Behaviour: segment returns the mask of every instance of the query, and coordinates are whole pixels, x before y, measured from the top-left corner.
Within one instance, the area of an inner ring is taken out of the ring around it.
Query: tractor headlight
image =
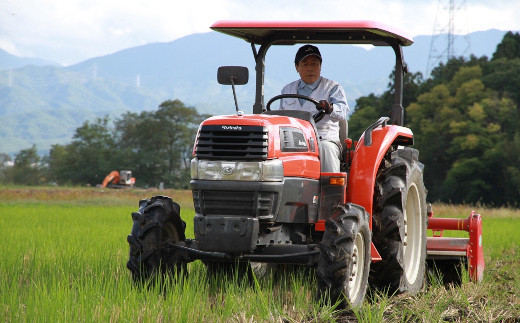
[[[259,162],[246,162],[224,161],[216,161],[192,159],[191,164],[191,179],[213,180],[246,181],[282,181],[284,177],[283,164],[281,160],[276,159]]]
[[[190,163],[190,168],[191,178],[193,179],[197,179],[198,175],[198,160],[195,158],[193,158]]]
[[[277,159],[273,159],[273,160],[266,161],[261,163],[262,175],[261,173],[262,179],[260,180],[265,181],[282,181],[284,177],[284,175],[283,164],[281,160]]]

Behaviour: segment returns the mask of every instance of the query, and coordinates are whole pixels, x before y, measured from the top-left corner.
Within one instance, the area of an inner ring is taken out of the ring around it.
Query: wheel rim
[[[170,222],[169,222],[165,224],[162,234],[162,241],[173,243],[179,241],[179,237],[178,233],[174,224]]]
[[[421,255],[423,242],[422,237],[422,222],[421,218],[422,216],[421,212],[422,208],[418,189],[415,183],[412,183],[408,191],[404,213],[404,236],[403,247],[405,272],[407,280],[410,284],[414,283],[418,276],[419,270],[419,263]]]
[[[364,251],[365,249],[363,237],[361,232],[358,232],[356,236],[353,248],[352,261],[352,266],[348,284],[349,290],[349,298],[352,303],[357,297],[361,288],[363,280],[363,268],[365,261],[365,255]]]

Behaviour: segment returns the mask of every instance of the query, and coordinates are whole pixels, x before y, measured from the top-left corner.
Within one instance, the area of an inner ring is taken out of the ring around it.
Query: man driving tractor
[[[244,40],[251,46],[256,66],[256,89],[252,115],[239,110],[234,86],[247,84],[249,73],[245,66],[220,66],[217,75],[218,83],[232,86],[235,99],[236,115],[214,116],[203,121],[198,130],[190,166],[194,211],[192,240],[186,238],[186,222],[181,218],[180,206],[168,197],[160,195],[139,201],[139,210],[132,213],[133,229],[127,238],[130,248],[128,266],[135,280],[152,279],[158,273],[186,273],[188,263],[198,259],[203,260],[209,274],[220,272],[248,274],[251,262],[305,266],[315,268],[317,299],[330,301],[341,309],[361,307],[369,285],[381,291],[415,294],[422,290],[426,281],[427,260],[441,264],[442,275],[457,275],[466,263],[469,275],[475,282],[483,279],[482,217],[474,212],[466,219],[434,218],[432,209],[427,207],[423,176],[424,166],[419,160],[419,151],[413,148],[414,136],[412,130],[404,126],[403,91],[405,67],[401,48],[414,42],[407,34],[392,27],[372,21],[294,22],[267,22],[223,21],[213,24],[212,29]],[[343,160],[345,170],[340,173],[340,138],[347,134],[342,128],[348,109],[344,91],[338,84],[321,76],[321,54],[315,46],[305,45],[296,53],[295,66],[301,79],[289,84],[277,95],[264,104],[265,59],[267,51],[272,45],[290,45],[307,43],[342,44],[368,44],[391,47],[395,53],[394,96],[389,117],[383,116],[367,127],[357,141],[346,138],[341,142],[350,149]],[[428,228],[442,235],[442,230],[463,230],[469,232],[469,238],[426,237]],[[282,99],[281,110],[271,111],[272,102]]]
[[[310,45],[303,45],[297,52],[295,58],[295,67],[301,79],[288,84],[282,89],[282,94],[297,94],[307,96],[319,101],[320,105],[318,109],[323,109],[326,114],[316,125],[318,130],[321,148],[323,153],[322,157],[321,172],[340,172],[341,147],[339,133],[339,120],[345,120],[349,109],[345,93],[340,84],[321,76],[321,68],[322,58],[319,50],[316,46]],[[280,110],[300,110],[312,112],[317,108],[310,101],[294,98],[285,98],[281,100]]]

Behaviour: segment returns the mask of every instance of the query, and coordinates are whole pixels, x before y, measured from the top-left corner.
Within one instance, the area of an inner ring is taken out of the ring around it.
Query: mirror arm
[[[241,114],[239,113],[239,109],[237,101],[236,93],[235,88],[235,84],[234,80],[235,78],[234,76],[230,76],[231,85],[232,85],[234,99],[236,108],[237,114]]]

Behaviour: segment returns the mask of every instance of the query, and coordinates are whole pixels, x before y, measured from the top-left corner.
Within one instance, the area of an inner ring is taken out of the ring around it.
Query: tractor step
[[[178,250],[184,254],[184,259],[189,262],[199,259],[204,260],[225,261],[264,262],[269,263],[269,262],[289,264],[315,265],[317,263],[320,251],[318,245],[314,244],[302,245],[272,245],[252,253],[231,253],[199,250],[195,240],[188,239],[179,243],[168,243],[168,247],[172,250]]]

